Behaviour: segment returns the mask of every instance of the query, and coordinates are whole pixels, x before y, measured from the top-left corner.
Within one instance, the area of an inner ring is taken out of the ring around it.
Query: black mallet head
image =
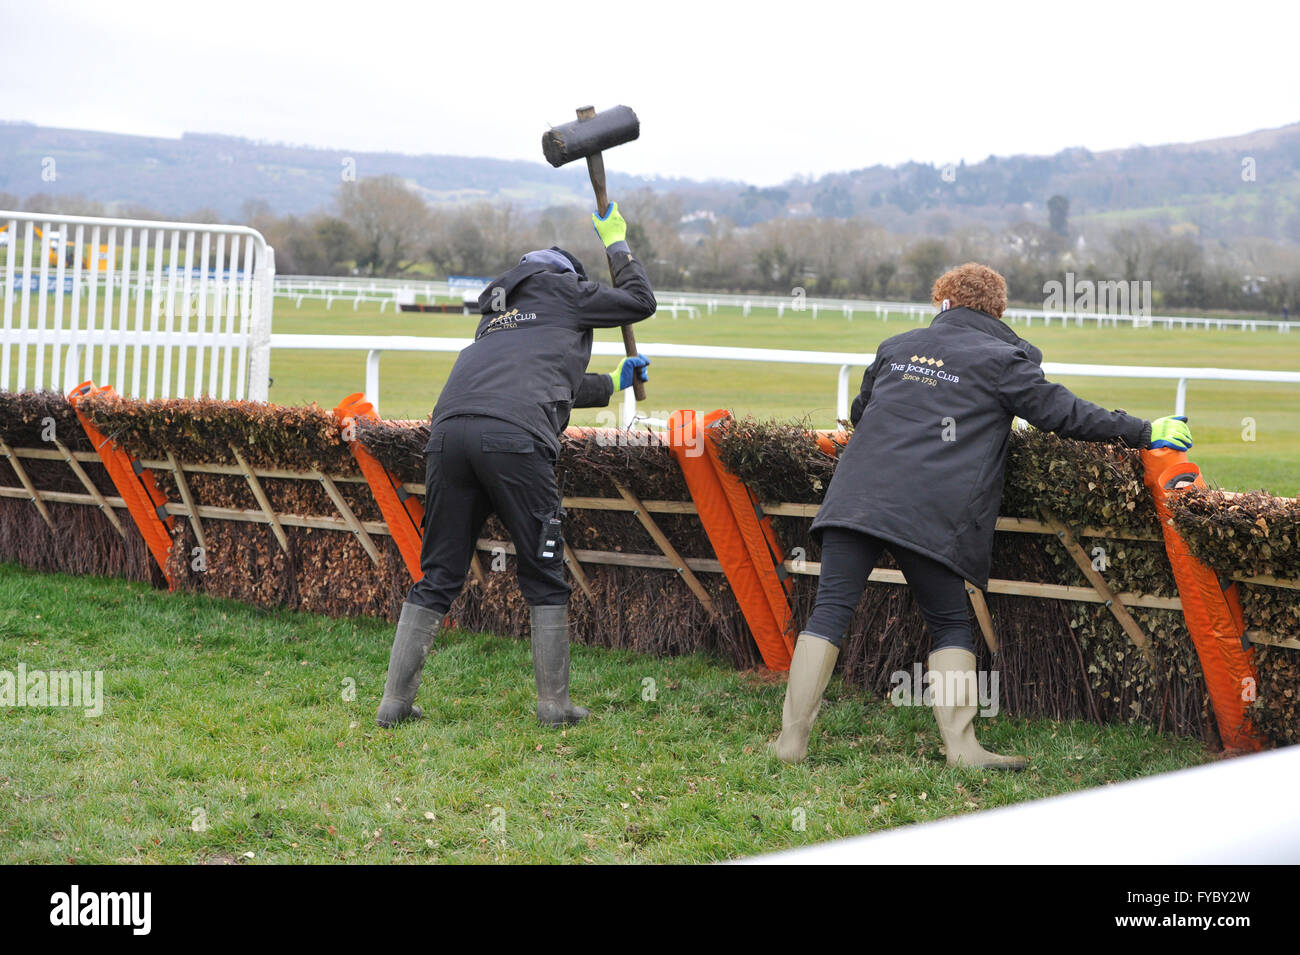
[[[638,138],[639,134],[639,120],[631,108],[620,105],[594,114],[589,119],[573,121],[550,129],[543,135],[542,142],[544,157],[554,167],[559,167],[574,160],[584,158]]]

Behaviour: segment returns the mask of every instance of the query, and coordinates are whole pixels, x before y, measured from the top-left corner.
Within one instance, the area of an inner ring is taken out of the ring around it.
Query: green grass
[[[594,710],[589,722],[562,732],[536,726],[527,641],[453,631],[440,638],[419,696],[429,718],[388,732],[373,726],[392,630],[382,622],[274,612],[107,579],[44,575],[0,564],[0,669],[99,669],[104,672],[105,708],[97,719],[69,709],[0,708],[0,863],[376,862],[692,862],[721,860],[978,810],[1197,764],[1208,758],[1200,745],[1137,727],[998,718],[979,720],[985,745],[1031,756],[1030,770],[1006,776],[944,767],[931,713],[868,699],[833,680],[807,763],[788,768],[767,755],[764,744],[778,728],[783,685],[695,655],[666,660],[575,646],[572,694]],[[654,701],[642,699],[647,679],[658,687]]]
[[[1240,490],[1262,487],[1286,496],[1300,493],[1300,385],[1192,381],[1188,388],[1187,408],[1196,444],[1192,455],[1211,483]],[[654,363],[643,413],[659,418],[678,408],[709,410],[720,407],[760,417],[805,418],[816,427],[831,427],[835,417],[836,367],[662,359]],[[1220,367],[1300,371],[1300,336],[1269,331],[1165,330],[1160,328],[1026,327],[1023,323],[1013,327],[1042,348],[1046,361],[1113,364]],[[636,326],[637,341],[871,352],[884,338],[918,326],[896,314],[890,322],[858,315],[851,322],[839,314],[785,313],[757,310],[748,318],[734,308],[692,319],[663,314]],[[299,310],[287,299],[276,299],[276,332],[470,337],[476,324],[473,318],[425,313],[380,313],[378,305],[364,305],[354,311],[349,303],[304,302]],[[331,408],[346,394],[364,389],[364,352],[297,352],[276,350],[272,362],[272,400],[288,404],[312,401]],[[387,417],[427,417],[455,356],[391,353],[382,358],[380,407]],[[1062,378],[1062,382],[1088,400],[1150,418],[1173,412],[1176,382],[1132,379]],[[613,424],[611,411],[575,411],[573,424]],[[1242,440],[1246,418],[1254,419],[1254,441]],[[614,361],[597,359],[592,368],[605,371]],[[618,342],[615,332],[602,332],[597,338]],[[862,369],[853,370],[855,389]]]

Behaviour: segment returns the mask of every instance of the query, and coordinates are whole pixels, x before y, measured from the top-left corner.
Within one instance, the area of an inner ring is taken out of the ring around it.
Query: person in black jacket
[[[400,615],[377,721],[384,728],[422,715],[414,703],[425,662],[449,606],[461,590],[484,522],[495,512],[515,544],[519,585],[531,611],[532,649],[540,723],[556,726],[574,723],[589,714],[569,699],[568,584],[565,578],[560,522],[563,515],[555,470],[571,408],[606,406],[613,393],[647,377],[642,355],[623,359],[612,374],[586,374],[595,329],[623,326],[652,316],[658,307],[644,269],[625,243],[626,225],[614,202],[603,216],[593,215],[594,225],[606,247],[615,287],[590,282],[581,261],[557,247],[527,253],[517,266],[492,281],[479,297],[481,317],[473,342],[460,353],[433,412],[427,446],[425,516],[421,556],[422,577],[410,589]]]
[[[1020,769],[1025,760],[986,752],[975,739],[974,643],[968,616],[966,582],[986,589],[1010,429],[1015,415],[1043,430],[1086,441],[1120,441],[1132,448],[1192,446],[1185,418],[1163,418],[1153,422],[1086,402],[1043,376],[1040,352],[1000,320],[1008,298],[1004,277],[984,266],[970,262],[943,275],[934,285],[931,298],[940,310],[929,327],[894,336],[881,344],[850,412],[854,428],[811,529],[822,548],[821,574],[815,607],[795,647],[783,712],[783,729],[773,748],[782,760],[795,763],[806,756],[810,731],[851,617],[882,549],[890,549],[916,598],[933,641],[928,664],[934,710],[950,765]]]

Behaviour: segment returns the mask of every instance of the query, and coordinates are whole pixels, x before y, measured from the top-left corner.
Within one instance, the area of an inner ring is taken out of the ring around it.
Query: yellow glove
[[[594,228],[606,248],[617,242],[626,241],[627,225],[620,213],[616,202],[611,202],[607,208],[603,217],[593,212],[592,219]]]
[[[1149,447],[1153,449],[1162,448],[1168,448],[1180,451],[1186,451],[1193,446],[1192,437],[1185,415],[1175,417],[1164,417],[1156,419],[1152,422],[1152,429]]]

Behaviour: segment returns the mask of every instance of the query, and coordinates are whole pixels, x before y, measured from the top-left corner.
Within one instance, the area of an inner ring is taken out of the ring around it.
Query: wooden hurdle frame
[[[170,452],[165,458],[139,460],[141,468],[173,476],[180,499],[163,505],[168,516],[189,521],[202,547],[205,537],[203,526],[205,521],[235,521],[268,524],[283,549],[289,546],[284,527],[304,527],[354,535],[375,564],[379,558],[373,537],[392,536],[386,522],[360,520],[338,490],[338,484],[367,484],[364,475],[252,467],[236,449],[236,465],[180,461]],[[1112,590],[1100,572],[1093,569],[1077,539],[1084,538],[1160,542],[1159,536],[1105,527],[1086,527],[1072,531],[1050,514],[1039,520],[1021,517],[998,517],[996,531],[1052,536],[1061,541],[1089,581],[1089,587],[994,578],[989,581],[986,593],[1101,604],[1109,609],[1136,649],[1150,659],[1149,643],[1127,608],[1182,610],[1180,598]],[[655,548],[639,553],[566,547],[566,564],[579,589],[590,599],[591,593],[583,565],[607,565],[671,571],[682,579],[684,588],[711,614],[714,602],[697,575],[723,573],[717,559],[682,556],[654,520],[654,515],[697,515],[696,505],[692,501],[640,500],[630,490],[611,481],[615,497],[569,496],[562,499],[565,509],[626,512],[638,518]],[[47,503],[72,504],[98,508],[121,534],[125,533],[117,511],[130,511],[123,497],[101,493],[83,466],[103,464],[95,452],[70,450],[63,445],[53,448],[14,448],[0,441],[0,450],[18,477],[19,486],[0,486],[0,497],[29,501],[52,527]],[[308,481],[324,487],[336,511],[333,516],[276,513],[260,484],[263,479]],[[185,475],[196,473],[243,477],[259,506],[254,509],[226,508],[197,504]],[[86,489],[84,493],[38,490],[21,463],[26,460],[63,461]],[[999,643],[982,591],[968,584],[972,605],[987,645],[995,653]],[[818,504],[772,503],[761,505],[764,516],[810,518],[817,514]],[[1251,630],[1245,635],[1252,643],[1300,650],[1300,638]],[[1263,576],[1233,575],[1232,579],[1246,584],[1300,590],[1300,581]],[[781,566],[791,575],[820,576],[820,563],[787,558]],[[869,578],[872,583],[899,585],[907,583],[899,570],[876,568]],[[515,553],[511,542],[487,539],[477,541],[478,551]],[[424,485],[407,482],[398,485],[406,494],[423,498]]]

